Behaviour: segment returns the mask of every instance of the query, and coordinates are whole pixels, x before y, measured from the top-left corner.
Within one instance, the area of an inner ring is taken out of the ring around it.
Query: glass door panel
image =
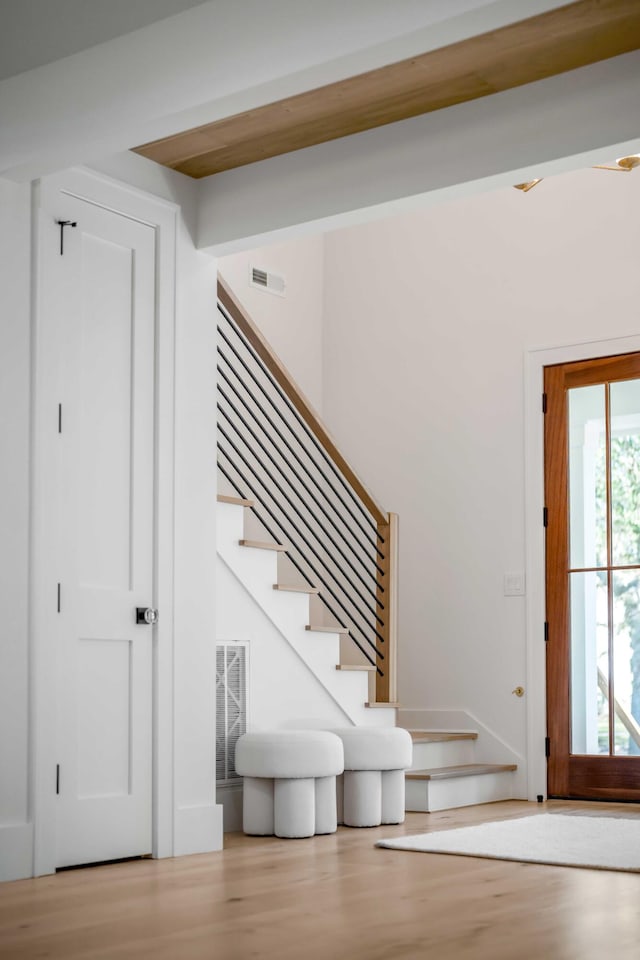
[[[640,756],[640,569],[630,571],[618,571],[613,575],[614,647],[613,656],[614,666],[615,754],[625,756]]]
[[[606,565],[606,408],[605,385],[600,384],[573,389],[568,392],[569,420],[569,442],[570,566],[574,569],[599,567]]]
[[[607,583],[606,575],[596,572],[570,574],[571,675],[571,753],[576,754],[609,754],[609,708],[607,695],[609,671],[609,645]]]
[[[611,418],[610,435],[611,489],[612,563],[616,566],[640,563],[640,380],[629,380],[610,384],[610,414]]]
[[[570,655],[571,751],[572,755],[640,755],[640,568],[628,569],[640,563],[640,379],[573,387],[567,391],[568,411]]]

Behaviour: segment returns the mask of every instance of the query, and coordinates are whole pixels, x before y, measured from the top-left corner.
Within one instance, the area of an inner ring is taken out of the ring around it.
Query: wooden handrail
[[[319,416],[257,327],[221,277],[218,277],[218,298],[275,379],[350,485],[378,525],[389,523],[389,516],[378,503],[340,452],[333,438]]]
[[[376,593],[382,614],[376,639],[376,654],[375,701],[379,703],[395,703],[397,699],[396,661],[397,639],[398,516],[384,511],[342,455],[328,430],[302,391],[223,279],[218,277],[218,298],[221,305],[269,372],[349,486],[355,496],[370,513],[377,536]]]

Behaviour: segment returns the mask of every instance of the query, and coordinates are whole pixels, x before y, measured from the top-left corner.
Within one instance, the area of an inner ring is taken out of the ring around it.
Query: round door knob
[[[158,623],[158,610],[153,608],[148,608],[138,607],[136,610],[136,623],[141,624],[152,625]]]

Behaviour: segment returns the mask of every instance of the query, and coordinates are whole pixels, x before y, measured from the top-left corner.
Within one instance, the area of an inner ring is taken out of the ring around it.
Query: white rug
[[[394,849],[567,866],[612,870],[640,872],[640,815],[634,819],[566,814],[537,814],[536,815],[509,820],[491,822],[465,827],[379,841],[376,846]]]

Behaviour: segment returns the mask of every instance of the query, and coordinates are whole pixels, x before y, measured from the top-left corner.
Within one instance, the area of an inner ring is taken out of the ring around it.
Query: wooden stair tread
[[[282,552],[286,552],[287,548],[285,545],[267,542],[244,539],[239,540],[239,546]]]
[[[408,730],[414,743],[446,742],[453,741],[476,740],[478,737],[478,733],[474,731],[444,731]]]
[[[392,708],[397,709],[402,705],[398,702],[379,702],[367,702],[363,705],[367,708],[375,709],[382,708]]]
[[[217,494],[217,502],[241,506],[244,507],[255,507],[255,501],[248,499],[222,494]]]
[[[304,630],[312,632],[319,632],[339,634],[348,634],[348,629],[339,625],[328,626],[322,625],[306,625]]]
[[[374,672],[376,669],[375,665],[371,664],[336,664],[336,670],[347,671],[365,671]]]
[[[410,770],[405,772],[406,779],[417,780],[443,780],[469,776],[484,775],[514,771],[518,768],[516,764],[489,764],[476,763],[420,770]]]
[[[303,585],[274,584],[273,589],[278,591],[295,592],[317,595],[320,591],[318,587]]]

